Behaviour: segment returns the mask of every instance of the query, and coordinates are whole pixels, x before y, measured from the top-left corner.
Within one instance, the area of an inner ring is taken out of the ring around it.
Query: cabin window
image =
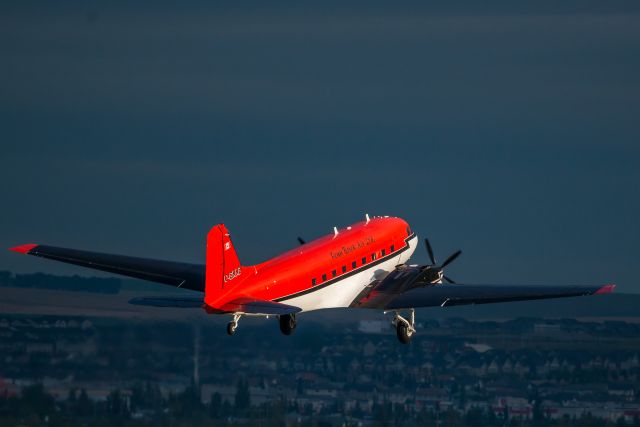
[[[374,261],[376,258],[376,254],[374,253],[372,253],[371,256],[372,261]]]
[[[337,273],[338,272],[334,269],[333,271],[332,269],[332,277],[336,277]]]
[[[381,252],[381,256],[384,257],[386,252],[385,253],[385,249],[382,249]]]
[[[312,281],[311,279],[312,286],[316,286],[317,283],[316,278],[312,278]]]
[[[366,263],[366,257],[363,257],[361,261],[362,261],[362,265],[365,265]]]
[[[327,280],[327,278],[326,274],[323,274],[322,276],[322,280],[323,282]]]
[[[352,267],[354,270],[357,266],[357,263],[358,262],[354,261],[352,263]]]
[[[395,245],[391,245],[390,250],[390,252],[394,252],[395,248]]]
[[[343,265],[342,268],[342,273],[346,273],[347,269],[347,267]]]

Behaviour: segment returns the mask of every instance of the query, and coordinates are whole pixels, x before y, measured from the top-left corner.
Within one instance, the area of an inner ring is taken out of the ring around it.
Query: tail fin
[[[244,280],[243,271],[246,267],[242,267],[232,242],[228,231],[224,224],[219,224],[212,227],[207,236],[205,292],[205,303],[213,307],[218,297],[232,287]]]

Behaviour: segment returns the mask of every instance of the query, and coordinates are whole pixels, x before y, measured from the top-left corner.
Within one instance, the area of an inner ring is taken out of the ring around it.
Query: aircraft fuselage
[[[256,298],[281,302],[299,307],[304,311],[336,307],[348,307],[368,284],[385,276],[400,264],[406,263],[416,248],[418,239],[404,220],[394,217],[374,217],[367,221],[362,221],[300,246],[263,263],[248,267],[243,267],[242,274],[250,276],[243,278],[241,286],[233,286],[234,277],[222,286],[228,285],[228,291],[219,293],[218,304],[238,297],[238,287],[245,293]]]

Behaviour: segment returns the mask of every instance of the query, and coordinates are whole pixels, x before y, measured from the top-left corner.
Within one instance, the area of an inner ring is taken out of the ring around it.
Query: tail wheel
[[[228,335],[233,335],[238,327],[238,323],[242,315],[238,313],[234,313],[232,321],[228,323],[227,327],[227,331]]]
[[[297,324],[296,319],[294,314],[283,315],[279,316],[279,324],[281,332],[285,335],[291,335],[295,329]]]
[[[233,322],[229,322],[227,326],[227,334],[229,335],[233,335],[235,332],[237,328],[237,323],[232,321]]]
[[[409,325],[404,322],[399,321],[396,325],[396,330],[398,339],[401,343],[406,344],[410,343],[411,340],[414,333],[412,329]]]

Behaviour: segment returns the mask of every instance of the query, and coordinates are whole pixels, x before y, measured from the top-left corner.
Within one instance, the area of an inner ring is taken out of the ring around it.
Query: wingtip
[[[11,251],[18,252],[18,253],[27,254],[36,247],[39,245],[35,244],[25,244],[23,245],[18,246],[14,247],[8,249]]]
[[[608,294],[613,292],[616,286],[615,284],[607,284],[598,289],[595,293],[597,295],[604,294]]]

